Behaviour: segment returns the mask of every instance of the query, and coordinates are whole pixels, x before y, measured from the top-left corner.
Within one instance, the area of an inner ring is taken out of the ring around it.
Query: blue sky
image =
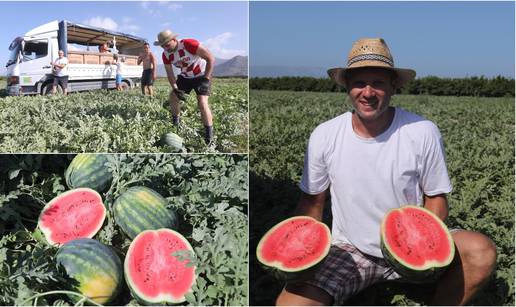
[[[515,64],[515,31],[514,2],[316,2],[250,2],[250,56],[251,74],[253,66],[321,67],[325,69],[338,66],[345,66],[348,52],[353,42],[362,37],[381,37],[386,40],[395,59],[396,66],[416,69],[418,76],[431,75],[445,77],[485,76],[490,77],[499,75],[513,77]]]
[[[247,1],[229,2],[180,2],[158,1],[118,2],[108,1],[96,2],[77,1],[73,2],[0,2],[0,9],[2,17],[0,24],[2,31],[0,38],[0,47],[5,52],[0,52],[0,62],[4,67],[8,57],[8,47],[13,38],[21,35],[38,26],[54,20],[65,20],[98,26],[143,37],[151,42],[155,41],[158,32],[168,28],[179,34],[181,38],[193,38],[197,39],[207,46],[217,57],[227,59],[237,55],[248,55],[248,5]],[[160,55],[162,50],[153,46],[153,50]],[[18,14],[23,11],[23,15]]]

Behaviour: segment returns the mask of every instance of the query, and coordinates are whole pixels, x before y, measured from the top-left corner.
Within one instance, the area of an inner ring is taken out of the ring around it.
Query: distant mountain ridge
[[[214,76],[248,76],[248,56],[242,56],[238,55],[230,59],[215,58]],[[166,73],[165,68],[163,64],[159,64],[157,72],[158,77],[166,77]]]
[[[250,77],[276,77],[291,76],[295,76],[304,77],[302,76],[310,77],[323,78],[327,77],[326,69],[321,67],[308,67],[276,66],[250,66]]]

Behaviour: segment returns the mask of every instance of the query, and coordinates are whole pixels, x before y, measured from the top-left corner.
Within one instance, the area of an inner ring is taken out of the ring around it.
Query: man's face
[[[393,77],[390,71],[379,68],[364,68],[353,71],[347,75],[347,84],[348,94],[351,99],[352,103],[357,115],[363,120],[368,121],[373,121],[379,118],[389,107],[391,96],[395,93],[395,89],[393,85]]]
[[[174,51],[175,47],[176,47],[177,43],[176,39],[173,39],[171,40],[162,46],[163,49],[169,52],[170,52]]]
[[[59,58],[63,58],[64,56],[64,52],[63,51],[59,51],[58,54]]]
[[[150,46],[149,45],[145,45],[144,44],[143,49],[145,53],[149,53],[150,51]]]

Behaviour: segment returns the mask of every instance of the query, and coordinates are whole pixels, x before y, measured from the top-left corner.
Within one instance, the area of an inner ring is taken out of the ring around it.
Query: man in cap
[[[210,144],[213,139],[213,123],[212,114],[208,102],[208,98],[210,94],[211,81],[214,64],[214,58],[210,51],[194,39],[186,39],[178,40],[176,34],[169,30],[165,30],[158,34],[158,38],[154,45],[160,46],[164,49],[162,56],[169,82],[173,89],[169,95],[174,125],[178,126],[180,122],[180,100],[186,100],[185,95],[194,90],[197,96],[198,105],[201,114],[201,118],[205,128],[205,143]],[[179,69],[180,72],[176,79],[173,71],[172,65]]]
[[[327,70],[330,77],[346,88],[354,109],[319,125],[311,134],[305,157],[305,164],[300,186],[303,193],[296,210],[297,215],[309,215],[321,221],[328,189],[331,195],[332,225],[332,246],[328,255],[308,281],[288,283],[275,302],[279,305],[341,305],[349,298],[363,289],[378,282],[403,279],[384,261],[380,248],[380,224],[387,210],[409,204],[417,204],[428,209],[444,220],[448,214],[448,205],[446,196],[452,189],[445,162],[444,149],[440,133],[436,125],[420,116],[390,105],[390,99],[398,89],[414,78],[416,73],[412,70],[396,68],[387,45],[383,39],[359,39],[353,46],[349,54],[347,67]],[[453,262],[437,283],[432,305],[452,305],[465,304],[486,283],[495,266],[496,250],[491,240],[480,233],[462,230],[452,230],[452,236],[456,246],[456,253]]]

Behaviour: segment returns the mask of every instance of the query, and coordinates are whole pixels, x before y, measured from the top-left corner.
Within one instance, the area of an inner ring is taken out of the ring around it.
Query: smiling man
[[[277,305],[343,305],[348,298],[372,284],[390,280],[402,280],[400,276],[384,261],[380,248],[380,226],[382,218],[390,209],[411,204],[422,205],[444,220],[448,214],[448,204],[446,196],[452,189],[446,166],[443,143],[437,126],[425,118],[390,105],[390,101],[396,90],[415,78],[415,70],[396,68],[388,47],[383,39],[361,39],[354,43],[348,57],[347,68],[332,68],[327,73],[339,84],[346,87],[354,111],[345,113],[318,126],[310,136],[300,187],[303,193],[297,208],[297,215],[309,215],[321,221],[328,189],[331,194],[332,226],[332,246],[330,252],[310,280],[304,282],[288,283],[277,299]],[[432,305],[451,305],[466,304],[488,279],[494,268],[497,250],[491,240],[480,233],[455,229],[452,234],[457,250],[454,260],[437,284]]]
[[[178,40],[176,34],[169,30],[165,30],[158,34],[158,38],[153,45],[160,46],[164,49],[162,56],[169,82],[172,87],[169,97],[172,113],[174,125],[179,126],[180,120],[180,100],[185,101],[185,95],[194,90],[197,96],[197,100],[201,115],[201,119],[205,128],[205,140],[206,144],[210,144],[213,140],[213,120],[211,111],[208,103],[208,99],[210,94],[212,74],[215,60],[211,52],[194,39],[186,39]],[[174,66],[181,71],[176,79],[172,66]]]

